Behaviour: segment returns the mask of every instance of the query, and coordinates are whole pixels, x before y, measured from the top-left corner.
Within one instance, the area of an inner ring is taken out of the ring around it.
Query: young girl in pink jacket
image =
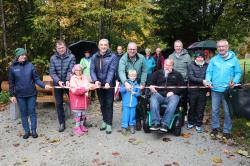
[[[89,130],[83,125],[86,114],[86,111],[88,107],[88,91],[94,89],[94,84],[91,84],[86,77],[81,73],[83,73],[82,69],[83,70],[80,64],[77,64],[73,67],[72,72],[73,74],[70,81],[70,88],[69,92],[70,100],[70,107],[71,109],[74,113],[74,119],[76,123],[74,128],[73,129],[74,134],[78,136],[80,136],[84,134],[84,132],[86,132]]]

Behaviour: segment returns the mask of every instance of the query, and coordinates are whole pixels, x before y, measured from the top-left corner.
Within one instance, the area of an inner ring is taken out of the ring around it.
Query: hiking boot
[[[59,130],[57,131],[62,132],[64,131],[66,127],[65,128],[65,123],[62,123],[61,125],[60,123]]]
[[[84,133],[81,129],[80,127],[74,127],[73,131],[75,135],[80,136],[84,134]]]
[[[30,132],[28,132],[23,135],[23,139],[28,139],[30,135]]]
[[[38,135],[36,131],[34,131],[36,130],[32,131],[32,137],[34,138],[38,138]]]
[[[168,128],[167,125],[161,125],[160,130],[160,131],[164,132],[168,132]]]
[[[106,125],[106,134],[111,134],[112,133],[112,129],[111,125]]]
[[[157,125],[153,124],[150,128],[150,130],[155,131],[159,130],[161,126],[159,124]]]
[[[210,134],[210,136],[212,139],[216,139],[218,134],[218,129],[216,127],[214,130],[213,128]]]
[[[88,130],[84,125],[80,125],[80,129],[84,132],[88,132]]]
[[[229,133],[223,133],[223,137],[221,137],[225,140],[233,138],[231,137],[233,136]]]
[[[202,127],[198,126],[195,127],[197,128],[195,128],[198,133],[202,133],[204,131]]]
[[[107,128],[107,124],[104,122],[103,122],[100,128],[101,131],[105,130]]]
[[[188,122],[187,127],[188,130],[193,128],[195,126],[193,124],[189,124]]]
[[[135,130],[134,126],[130,126],[130,132],[131,134],[135,134]]]
[[[136,130],[139,131],[140,131],[142,127],[141,122],[141,120],[137,120],[139,121],[136,121]]]

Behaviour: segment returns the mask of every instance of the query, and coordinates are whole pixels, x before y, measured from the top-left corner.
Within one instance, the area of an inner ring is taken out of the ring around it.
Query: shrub
[[[9,102],[9,93],[4,91],[3,91],[1,92],[0,93],[0,104],[4,104]]]

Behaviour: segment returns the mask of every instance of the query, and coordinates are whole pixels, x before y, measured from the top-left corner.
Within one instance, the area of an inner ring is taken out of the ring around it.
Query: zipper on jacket
[[[133,88],[132,87],[130,94],[131,92],[130,99],[130,104],[129,104],[131,108],[132,106],[132,97],[133,93],[132,95]],[[132,82],[131,86],[133,87],[134,85]]]

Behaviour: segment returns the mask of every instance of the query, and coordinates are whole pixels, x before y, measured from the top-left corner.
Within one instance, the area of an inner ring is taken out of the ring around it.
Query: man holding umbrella
[[[70,50],[66,48],[66,45],[64,41],[60,40],[59,39],[56,43],[56,51],[52,57],[50,59],[50,64],[49,73],[53,80],[54,87],[55,86],[59,86],[62,88],[55,88],[54,90],[56,102],[56,108],[58,116],[59,124],[60,124],[59,128],[59,132],[63,132],[65,129],[65,116],[63,106],[63,96],[66,91],[65,91],[64,87],[67,86],[68,88],[72,69],[75,64],[75,57],[71,52]]]

